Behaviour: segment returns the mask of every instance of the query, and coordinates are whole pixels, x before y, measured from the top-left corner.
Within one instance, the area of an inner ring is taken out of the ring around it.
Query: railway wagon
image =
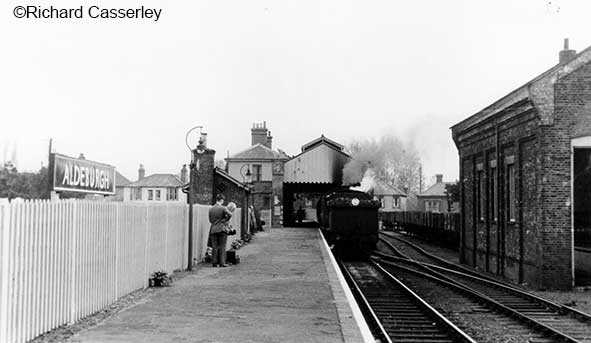
[[[460,213],[438,213],[414,211],[405,211],[403,212],[380,212],[380,219],[384,226],[393,228],[404,231],[410,235],[433,243],[442,246],[448,247],[457,250],[459,246],[460,232]]]
[[[381,202],[368,194],[363,192],[350,190],[345,187],[323,194],[318,202],[317,215],[320,226],[329,244],[334,245],[333,252],[340,258],[349,260],[366,258],[369,252],[375,249],[378,239],[378,210]]]

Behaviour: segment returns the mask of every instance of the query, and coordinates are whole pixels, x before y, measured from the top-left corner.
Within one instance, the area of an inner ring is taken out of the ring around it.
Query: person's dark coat
[[[209,211],[209,220],[211,224],[210,235],[225,231],[227,225],[226,212],[226,207],[215,204]]]

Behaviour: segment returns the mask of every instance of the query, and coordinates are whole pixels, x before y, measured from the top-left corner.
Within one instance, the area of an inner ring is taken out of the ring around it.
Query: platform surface
[[[258,342],[363,342],[362,334],[357,325],[333,266],[328,258],[317,229],[303,228],[280,228],[258,233],[253,241],[238,251],[242,263],[226,268],[213,268],[208,264],[197,267],[196,271],[173,283],[171,287],[156,292],[137,304],[116,314],[99,324],[73,336],[68,342]]]

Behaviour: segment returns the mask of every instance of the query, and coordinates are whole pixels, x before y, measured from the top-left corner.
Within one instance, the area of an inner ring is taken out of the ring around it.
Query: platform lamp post
[[[246,200],[246,204],[245,215],[247,219],[245,222],[246,222],[247,230],[243,230],[242,232],[248,231],[250,228],[249,222],[251,219],[249,213],[250,201],[250,197],[252,182],[252,174],[250,170],[249,164],[243,164],[240,169],[240,173],[243,178],[243,182],[247,188],[248,192]],[[244,171],[245,166],[246,167],[246,171]]]
[[[203,126],[195,126],[189,130],[186,134],[185,138],[185,142],[191,154],[191,162],[189,165],[189,186],[188,199],[189,207],[188,230],[188,265],[187,270],[190,271],[192,270],[193,260],[193,208],[194,200],[192,195],[193,191],[193,185],[194,171],[198,166],[198,162],[195,151],[191,147],[188,142],[189,134],[196,129],[199,129],[200,135],[199,143],[198,147],[204,143],[204,139]]]

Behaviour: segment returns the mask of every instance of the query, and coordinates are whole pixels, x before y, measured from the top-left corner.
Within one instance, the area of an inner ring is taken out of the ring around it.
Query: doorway
[[[573,176],[573,192],[572,196],[573,202],[573,217],[575,273],[575,286],[586,286],[591,285],[591,147],[579,147],[573,146],[573,164],[572,168]]]

